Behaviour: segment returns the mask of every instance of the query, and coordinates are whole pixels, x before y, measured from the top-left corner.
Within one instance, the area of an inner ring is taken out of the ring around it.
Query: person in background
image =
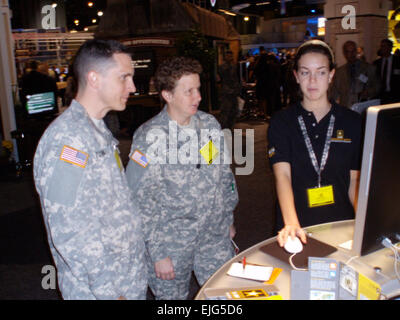
[[[379,90],[379,82],[376,76],[376,71],[374,66],[357,58],[357,46],[355,42],[349,40],[343,44],[343,53],[347,63],[337,69],[333,80],[332,93],[332,98],[336,100],[341,105],[349,108],[356,103],[373,99],[377,97]]]
[[[27,102],[27,96],[39,93],[53,92],[56,100],[58,94],[58,90],[56,81],[48,75],[47,68],[44,64],[44,68],[39,66],[41,65],[36,61],[31,61],[29,65],[31,71],[23,76],[20,83],[21,88],[20,93],[20,100],[24,108]]]
[[[228,128],[232,130],[234,126],[236,118],[238,114],[238,98],[240,94],[241,85],[238,73],[238,68],[235,63],[232,51],[229,50],[225,52],[225,60],[223,64],[218,68],[218,73],[217,77],[221,85],[219,101],[220,99],[220,120],[222,129]]]
[[[117,41],[89,40],[79,48],[74,64],[74,71],[79,84],[76,97],[68,108],[55,120],[49,126],[41,138],[34,157],[34,177],[36,189],[39,195],[49,244],[56,268],[59,287],[63,299],[145,299],[147,290],[147,272],[144,258],[145,252],[140,215],[135,206],[133,197],[126,180],[124,169],[119,154],[118,143],[104,124],[103,118],[111,110],[124,111],[130,93],[135,91],[133,80],[134,71],[130,55],[126,48]]]
[[[400,102],[400,56],[394,55],[391,53],[393,48],[393,42],[388,39],[383,39],[380,44],[379,52],[381,57],[374,62],[380,83],[381,84],[380,89],[379,96],[381,100],[381,104],[388,104],[398,102]]]
[[[283,247],[288,237],[298,237],[306,244],[306,235],[302,227],[334,221],[354,218],[360,166],[360,158],[362,123],[360,115],[328,99],[328,88],[335,74],[333,52],[327,44],[319,40],[311,40],[298,47],[294,63],[294,74],[302,93],[301,101],[275,114],[268,129],[268,154],[275,178],[278,199],[277,218],[278,244]]]

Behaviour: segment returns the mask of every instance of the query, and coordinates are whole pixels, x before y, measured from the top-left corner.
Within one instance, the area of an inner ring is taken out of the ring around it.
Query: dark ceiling
[[[216,0],[216,5],[212,9],[209,0],[202,1],[196,0],[187,0],[187,2],[199,3],[202,2],[207,4],[207,8],[216,11],[220,8],[233,10],[242,7],[237,13],[248,15],[254,15],[263,16],[268,19],[298,16],[313,15],[323,15],[324,0],[230,0]],[[65,7],[68,30],[74,29],[81,31],[85,27],[92,26],[99,22],[101,18],[96,15],[99,10],[105,12],[107,5],[107,0],[54,0]],[[33,3],[43,2],[45,0],[9,0],[10,6],[13,10],[13,28],[24,28],[24,26],[19,26],[21,20],[28,20],[22,15],[29,15],[33,11],[28,8],[33,8]],[[148,0],[126,0],[130,3],[134,2],[148,5]],[[80,21],[78,27],[73,23],[76,18]],[[399,0],[392,0],[394,5],[398,4]],[[93,2],[93,6],[89,7],[87,2]],[[91,22],[94,18],[98,19],[96,23]],[[285,6],[281,7],[284,2]]]
[[[248,14],[264,16],[265,14],[269,18],[277,18],[308,15],[319,14],[319,15],[323,14],[323,1],[313,0],[287,0],[283,1],[277,0],[230,0],[231,7],[239,6],[248,4],[250,5],[238,11],[243,14]]]

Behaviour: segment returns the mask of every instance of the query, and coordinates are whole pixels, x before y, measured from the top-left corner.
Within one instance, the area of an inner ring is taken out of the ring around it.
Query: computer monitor
[[[396,235],[400,234],[400,103],[388,105],[376,106],[367,109],[366,122],[359,191],[352,250],[356,255],[363,256],[382,248],[381,242],[384,236],[391,239],[393,244],[397,242]]]
[[[26,108],[28,115],[33,116],[31,115],[44,114],[44,113],[48,114],[56,112],[57,108],[54,92],[47,92],[43,93],[39,93],[26,96],[27,100],[26,101]]]

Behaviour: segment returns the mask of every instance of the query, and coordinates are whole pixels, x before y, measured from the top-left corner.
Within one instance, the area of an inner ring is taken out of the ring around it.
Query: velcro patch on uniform
[[[134,150],[136,151],[132,154],[131,159],[138,164],[144,168],[146,168],[149,162],[146,156],[138,150]]]
[[[76,149],[66,145],[64,145],[60,156],[60,160],[76,165],[80,167],[85,168],[88,160],[89,155],[85,152]]]

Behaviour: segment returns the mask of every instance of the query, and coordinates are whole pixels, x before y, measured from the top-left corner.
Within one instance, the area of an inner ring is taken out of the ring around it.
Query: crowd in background
[[[382,104],[400,102],[399,92],[400,84],[400,71],[399,67],[400,53],[399,48],[392,55],[393,42],[384,38],[377,53],[378,58],[372,64],[366,61],[363,48],[359,46],[353,41],[347,41],[343,46],[343,54],[347,62],[336,70],[335,78],[330,89],[330,98],[350,109],[354,104],[374,99],[380,99]],[[255,92],[258,102],[259,113],[266,119],[270,118],[275,112],[301,99],[301,94],[293,72],[293,61],[295,50],[287,49],[267,51],[262,45],[256,54],[249,53],[240,60],[247,62],[247,83],[255,83]]]

